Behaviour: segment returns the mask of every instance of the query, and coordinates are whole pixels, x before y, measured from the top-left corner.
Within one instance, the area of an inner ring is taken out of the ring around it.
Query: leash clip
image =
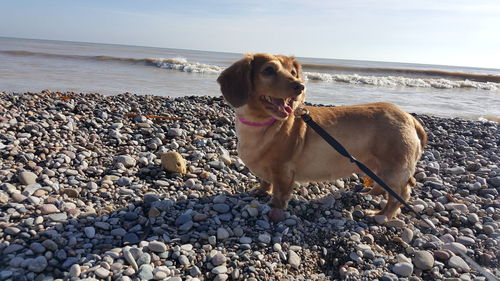
[[[303,117],[304,115],[308,115],[309,113],[308,109],[307,109],[303,107],[299,107],[295,109],[294,113],[295,117]]]

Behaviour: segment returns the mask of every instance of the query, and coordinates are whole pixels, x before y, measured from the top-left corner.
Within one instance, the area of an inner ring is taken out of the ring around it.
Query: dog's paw
[[[284,211],[285,210],[277,208],[273,208],[269,211],[268,215],[269,219],[273,222],[276,223],[282,222],[281,221],[285,220],[285,216]]]
[[[270,196],[271,194],[269,190],[265,190],[260,187],[253,187],[249,192],[252,196],[259,197],[261,197]]]
[[[376,215],[379,215],[381,212],[381,210],[364,210],[364,212],[365,216],[369,216],[372,217]]]

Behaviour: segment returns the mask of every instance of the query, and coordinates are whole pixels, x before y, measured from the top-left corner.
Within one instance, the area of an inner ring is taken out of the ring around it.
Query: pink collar
[[[272,117],[271,119],[267,121],[262,123],[252,122],[246,120],[241,116],[237,116],[238,120],[243,124],[250,126],[257,127],[261,127],[271,125],[277,121],[276,119]]]

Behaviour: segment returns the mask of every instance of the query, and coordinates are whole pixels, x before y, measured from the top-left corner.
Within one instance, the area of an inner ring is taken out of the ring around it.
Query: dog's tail
[[[420,122],[415,118],[413,118],[414,122],[414,125],[418,136],[420,140],[422,150],[426,145],[427,143],[427,135],[424,128]]]

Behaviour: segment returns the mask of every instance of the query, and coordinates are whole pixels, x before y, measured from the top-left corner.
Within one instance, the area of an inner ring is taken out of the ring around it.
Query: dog
[[[301,66],[294,57],[260,53],[258,54],[247,54],[222,72],[217,80],[224,98],[235,110],[236,118],[235,124],[238,140],[238,152],[239,156],[252,173],[260,178],[261,182],[258,193],[271,195],[269,216],[274,221],[282,220],[293,190],[294,182],[310,182],[329,181],[350,176],[354,173],[361,173],[357,166],[342,156],[301,120],[293,115],[294,110],[304,102],[306,90]],[[421,157],[427,138],[424,128],[414,117],[391,103],[371,103],[362,105],[327,107],[304,106],[316,122],[345,146],[352,155],[370,168],[398,194],[405,200],[409,200],[411,188],[417,184],[413,177],[417,161]],[[366,210],[367,215],[383,214],[390,220],[396,216],[401,205],[395,198],[388,196],[384,189],[376,185],[367,193],[373,195],[385,195],[388,200],[383,210]]]

